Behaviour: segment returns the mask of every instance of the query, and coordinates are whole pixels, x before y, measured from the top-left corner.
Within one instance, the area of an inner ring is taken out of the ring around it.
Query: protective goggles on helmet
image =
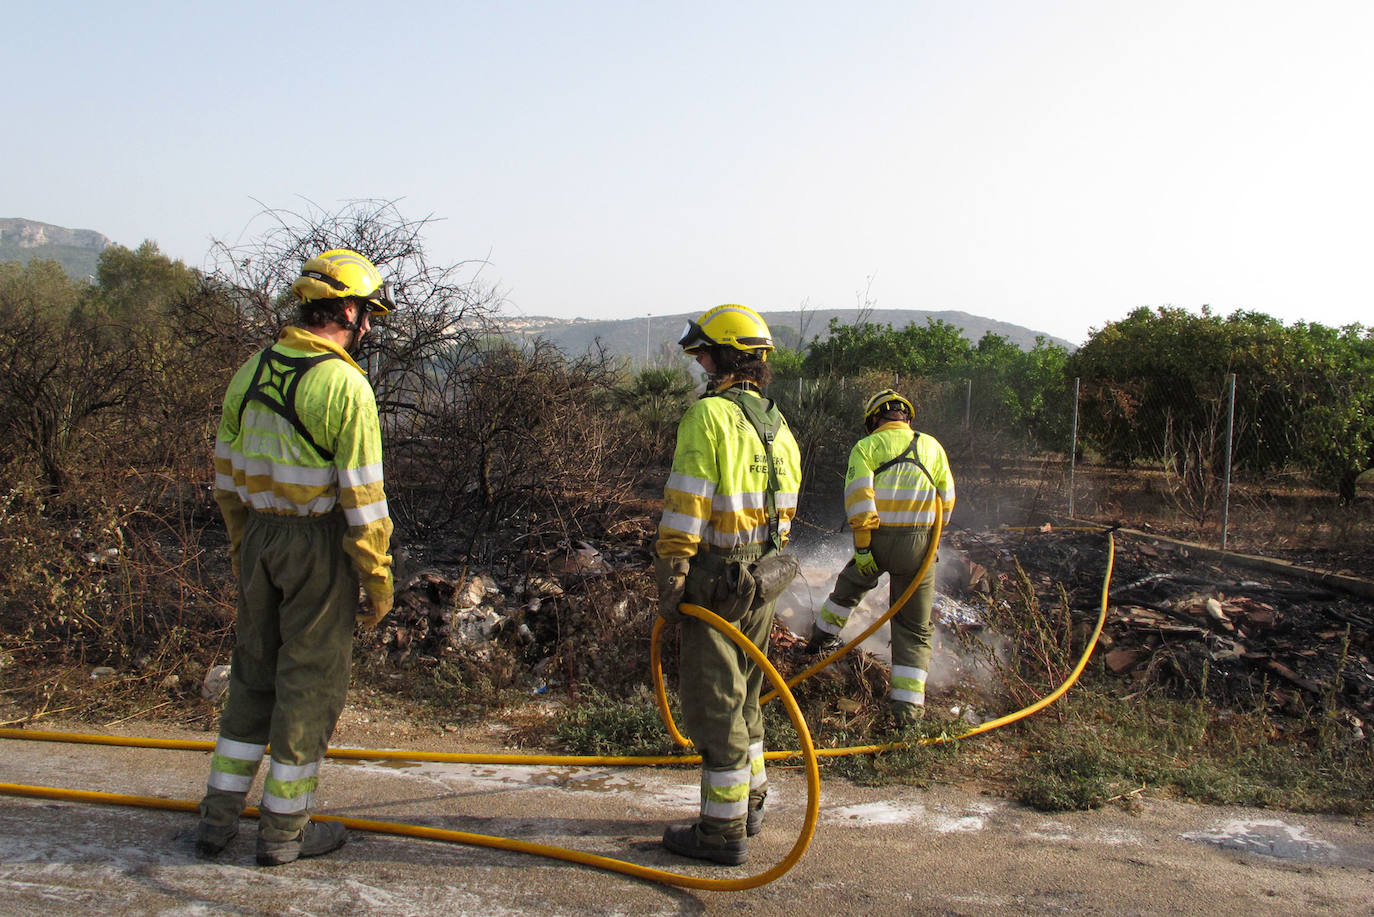
[[[745,351],[760,349],[772,349],[773,343],[772,338],[761,336],[736,336],[724,343],[711,337],[698,322],[689,320],[677,344],[687,353],[694,354],[704,347],[715,346],[731,346],[738,350]]]
[[[909,417],[914,415],[914,409],[910,401],[894,390],[888,389],[871,396],[866,406],[864,415],[866,422],[889,410],[899,410],[905,412]]]
[[[365,297],[359,297],[367,302],[368,312],[377,315],[388,314],[395,306],[392,296],[392,284],[388,281],[384,281],[373,293]]]
[[[710,338],[696,321],[689,320],[678,342],[679,346],[687,353],[695,353],[702,348],[714,345],[716,342]]]

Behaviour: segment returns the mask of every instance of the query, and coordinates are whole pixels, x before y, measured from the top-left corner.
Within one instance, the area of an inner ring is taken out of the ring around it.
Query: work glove
[[[659,614],[668,623],[676,623],[686,616],[678,609],[684,598],[686,580],[689,569],[689,561],[685,558],[655,558],[654,566],[659,602]]]
[[[366,627],[375,627],[383,620],[392,609],[394,604],[394,593],[389,595],[384,599],[374,599],[365,593],[355,618],[355,622]]]
[[[870,548],[855,548],[853,561],[858,572],[867,577],[878,576],[879,568]]]
[[[828,633],[820,629],[817,625],[813,624],[808,642],[804,645],[803,652],[807,655],[816,655],[821,654],[828,655],[841,647],[844,642],[840,635]]]

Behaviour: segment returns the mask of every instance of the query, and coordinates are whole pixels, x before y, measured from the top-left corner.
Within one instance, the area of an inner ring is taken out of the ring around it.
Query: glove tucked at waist
[[[659,602],[659,615],[669,623],[675,623],[685,617],[678,608],[684,597],[686,580],[689,569],[689,561],[685,558],[655,558],[654,566]]]

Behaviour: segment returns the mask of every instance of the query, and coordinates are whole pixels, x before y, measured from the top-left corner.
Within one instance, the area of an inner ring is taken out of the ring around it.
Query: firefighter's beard
[[[363,339],[366,335],[359,327],[353,327],[350,332],[349,344],[344,348],[348,354],[356,360],[361,351],[361,346]]]

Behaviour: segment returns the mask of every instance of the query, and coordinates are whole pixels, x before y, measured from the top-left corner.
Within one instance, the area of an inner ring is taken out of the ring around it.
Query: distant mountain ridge
[[[615,319],[564,319],[544,316],[504,317],[498,321],[503,332],[518,339],[545,338],[567,353],[582,354],[599,344],[610,353],[638,361],[657,360],[666,345],[671,353],[687,322],[699,317],[700,312],[676,315]],[[1025,350],[1032,349],[1039,336],[1071,352],[1078,347],[1072,342],[1011,323],[986,318],[955,310],[878,309],[864,310],[851,308],[792,311],[766,311],[761,313],[778,344],[796,349],[816,338],[827,339],[829,322],[833,318],[846,325],[861,321],[901,329],[913,323],[923,326],[928,319],[943,321],[957,328],[966,339],[975,344],[988,332],[999,335]]]
[[[542,316],[499,316],[498,325],[504,333],[518,339],[545,338],[569,354],[583,354],[599,345],[612,354],[634,360],[657,360],[662,354],[676,355],[675,344],[689,320],[699,317],[699,312],[614,319],[567,319]],[[912,323],[923,325],[933,319],[953,325],[973,344],[990,331],[1029,351],[1039,336],[1072,352],[1076,344],[1023,326],[952,310],[882,309],[817,309],[763,311],[777,344],[796,349],[816,338],[826,339],[832,317],[844,325],[864,321],[900,329]],[[35,257],[56,260],[73,279],[82,280],[95,275],[101,251],[113,244],[111,239],[93,230],[73,229],[22,218],[0,218],[0,262],[18,261],[24,264]]]
[[[72,278],[82,280],[95,274],[100,252],[113,243],[108,237],[92,230],[72,229],[22,218],[0,218],[0,262],[16,261],[24,264],[35,258],[56,260]]]

